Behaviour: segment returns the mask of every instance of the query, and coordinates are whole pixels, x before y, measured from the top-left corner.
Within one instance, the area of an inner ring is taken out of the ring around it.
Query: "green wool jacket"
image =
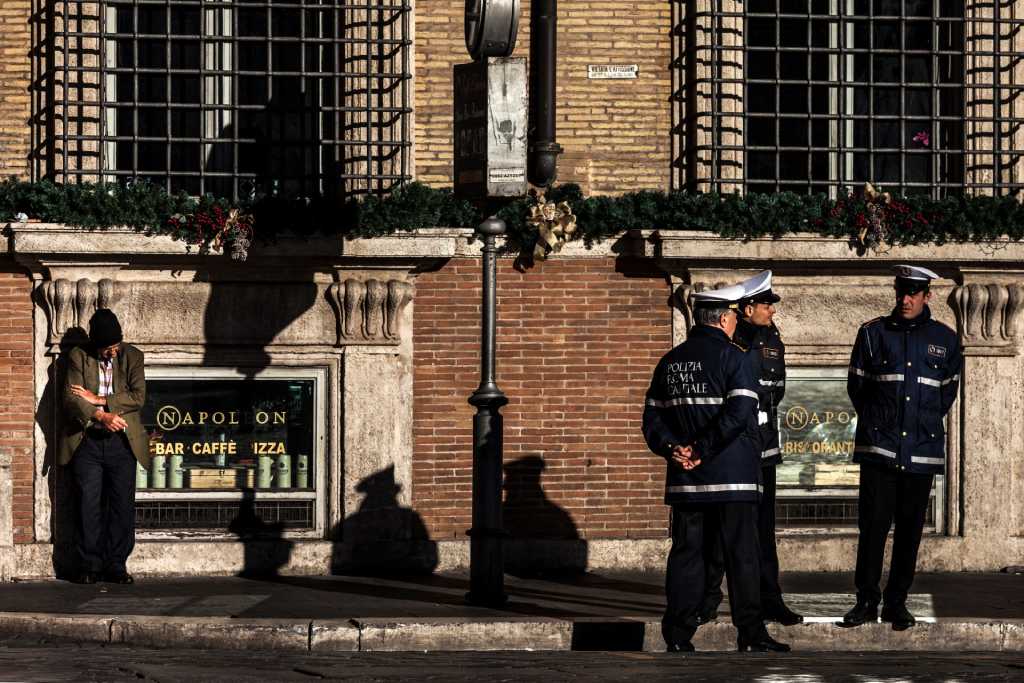
[[[121,352],[114,361],[113,387],[115,392],[107,396],[107,411],[119,414],[127,423],[126,433],[132,452],[137,460],[148,468],[151,460],[148,447],[148,436],[141,422],[141,409],[145,401],[145,377],[143,352],[128,344],[122,344]],[[96,407],[71,393],[70,385],[80,385],[97,394],[99,389],[99,374],[98,359],[92,354],[81,348],[74,348],[68,354],[63,393],[65,420],[59,446],[58,462],[64,466],[71,461],[84,436],[84,430],[92,424]]]

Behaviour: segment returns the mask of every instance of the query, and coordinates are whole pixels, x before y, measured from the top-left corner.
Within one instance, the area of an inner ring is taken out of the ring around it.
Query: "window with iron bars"
[[[1024,137],[1024,82],[1017,64],[1024,45],[1024,3],[983,0],[973,3],[936,0],[678,0],[675,15],[676,185],[684,187],[730,191],[825,193],[831,196],[869,181],[890,190],[938,197],[966,192],[1011,193],[1020,191]]]
[[[404,0],[345,2],[337,0],[59,0],[55,3],[53,51],[50,67],[52,121],[49,133],[49,176],[64,182],[93,181],[122,182],[142,179],[194,195],[208,193],[235,198],[264,194],[292,197],[341,196],[389,191],[410,177],[411,6]]]

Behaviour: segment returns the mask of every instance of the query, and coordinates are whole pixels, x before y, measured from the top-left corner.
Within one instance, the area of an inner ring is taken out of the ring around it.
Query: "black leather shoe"
[[[103,575],[102,580],[107,583],[120,584],[124,585],[133,584],[134,582],[132,575],[126,572],[114,572],[112,573],[107,573]]]
[[[98,577],[96,573],[92,572],[82,572],[71,579],[72,582],[79,584],[93,584],[97,583]]]
[[[713,621],[718,618],[718,613],[717,606],[703,606],[697,611],[696,618],[697,624],[700,625]]]
[[[865,623],[877,621],[878,615],[878,610],[877,605],[864,601],[858,601],[854,607],[844,615],[842,625],[849,627],[854,627],[859,626]]]
[[[904,604],[894,606],[884,605],[881,612],[881,621],[892,624],[893,631],[902,631],[908,629],[916,624],[916,618],[909,612]]]
[[[788,644],[782,643],[773,639],[767,632],[763,632],[751,640],[748,640],[742,637],[738,638],[737,644],[739,652],[790,652],[791,648]]]
[[[670,653],[686,653],[695,652],[695,648],[691,642],[687,641],[679,643],[666,643],[666,651]]]
[[[802,623],[804,619],[803,616],[791,610],[782,601],[772,604],[766,604],[764,607],[764,619],[767,621],[775,621],[782,625],[788,626]]]

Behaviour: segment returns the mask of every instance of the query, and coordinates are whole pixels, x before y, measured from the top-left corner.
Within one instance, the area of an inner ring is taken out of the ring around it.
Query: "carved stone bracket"
[[[1014,354],[1022,332],[1021,318],[1024,311],[1024,285],[1016,283],[1011,285],[993,284],[970,284],[954,288],[950,300],[957,317],[963,347],[1005,347]]]
[[[39,299],[48,317],[48,343],[52,345],[67,342],[79,343],[85,341],[89,320],[95,311],[102,308],[113,309],[119,298],[118,283],[110,279],[102,279],[97,282],[84,278],[74,281],[67,279],[61,279],[43,281],[39,289]]]
[[[399,280],[390,280],[386,282],[372,278],[364,281],[352,278],[330,284],[327,295],[337,315],[338,345],[357,343],[375,343],[396,344],[400,343],[400,320],[406,306],[413,299],[413,284]]]

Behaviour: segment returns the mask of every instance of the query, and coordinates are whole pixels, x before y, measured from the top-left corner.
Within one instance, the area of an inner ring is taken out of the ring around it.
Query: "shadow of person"
[[[587,542],[579,537],[578,529],[570,514],[548,498],[541,485],[541,476],[546,466],[542,457],[528,456],[505,464],[503,515],[504,525],[509,534],[505,549],[505,568],[508,573],[523,576],[580,573],[586,571],[587,555]]]
[[[58,466],[58,450],[65,424],[63,414],[64,409],[62,393],[65,380],[67,354],[73,349],[88,344],[88,333],[81,327],[75,326],[67,329],[59,343],[59,353],[54,357],[47,369],[47,379],[33,418],[44,440],[44,453],[40,475],[46,484],[51,509],[50,530],[52,545],[52,564],[55,576],[60,579],[65,579],[77,573],[78,569],[74,546],[77,517],[77,491],[73,477],[67,467]]]
[[[281,568],[288,564],[294,543],[283,537],[284,523],[267,523],[262,520],[255,507],[255,491],[251,488],[244,488],[237,516],[229,523],[228,530],[238,536],[244,546],[244,561],[242,570],[237,573],[238,577],[261,579],[271,579],[278,576]]]
[[[357,511],[344,520],[335,532],[332,556],[332,572],[338,574],[371,575],[432,573],[438,565],[437,543],[429,539],[426,527],[418,513],[410,508],[402,507],[397,497],[402,487],[395,481],[394,466],[390,466],[363,479],[355,489],[365,495]]]

